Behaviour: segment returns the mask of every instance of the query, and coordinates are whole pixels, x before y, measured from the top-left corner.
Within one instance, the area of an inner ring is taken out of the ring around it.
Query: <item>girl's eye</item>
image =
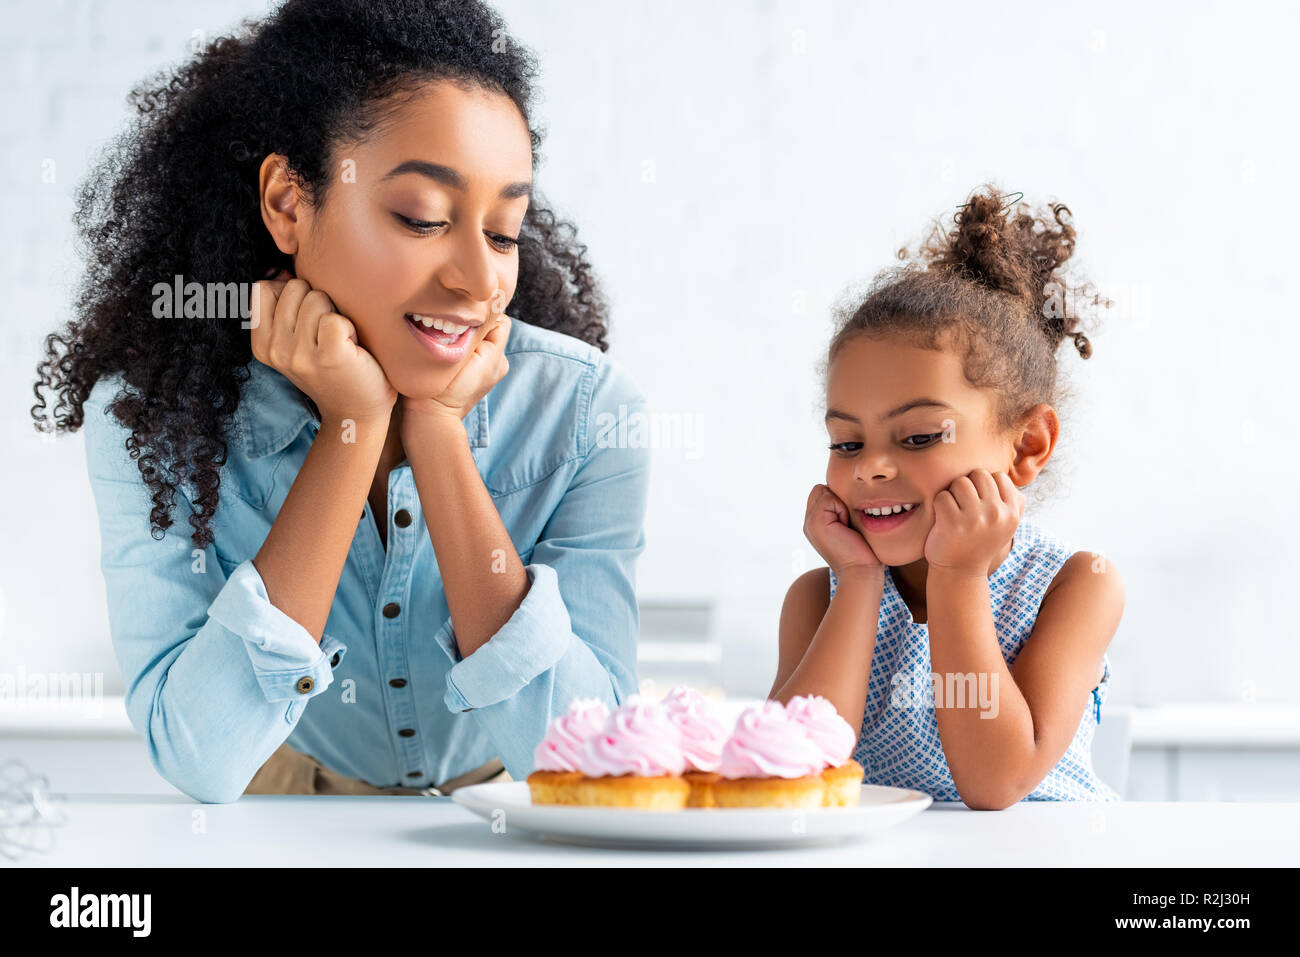
[[[415,220],[400,214],[394,213],[397,219],[419,234],[426,235],[443,226],[448,224],[444,222],[431,222]],[[488,237],[496,248],[503,252],[509,252],[519,245],[520,240],[488,232]]]
[[[933,444],[934,440],[942,438],[943,433],[932,433],[934,434],[909,436],[902,441],[907,447],[916,450],[926,448]],[[842,455],[851,455],[861,449],[863,443],[857,442],[832,443],[828,448],[832,451]],[[920,445],[908,444],[911,439],[923,439],[930,440]]]

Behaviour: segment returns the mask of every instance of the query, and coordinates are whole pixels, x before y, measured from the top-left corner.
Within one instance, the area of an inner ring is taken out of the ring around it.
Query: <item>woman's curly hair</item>
[[[994,183],[974,189],[948,229],[938,220],[913,257],[905,246],[897,254],[904,264],[878,273],[864,292],[850,292],[836,311],[836,328],[823,365],[824,372],[846,342],[857,336],[892,337],[924,349],[952,348],[962,354],[964,375],[973,387],[992,389],[996,395],[993,428],[1000,433],[1013,429],[1034,406],[1045,402],[1058,410],[1072,396],[1060,383],[1056,352],[1068,337],[1084,360],[1092,355],[1092,344],[1082,330],[1078,307],[1109,306],[1112,302],[1092,292],[1090,284],[1068,285],[1063,268],[1074,252],[1076,235],[1067,206],[1051,203],[1048,212],[1035,214],[1022,202],[1008,203]]]
[[[404,98],[434,79],[504,93],[514,102],[528,125],[536,168],[542,136],[530,117],[538,66],[534,55],[508,35],[501,17],[478,0],[289,0],[262,21],[243,20],[235,30],[206,44],[187,63],[144,80],[129,95],[136,121],[111,144],[79,187],[74,218],[86,266],[74,300],[74,318],[46,339],[31,411],[39,431],[76,431],[83,423],[83,405],[100,378],[121,374],[123,385],[108,409],[132,432],[126,444],[152,497],[151,535],[165,535],[179,483],[193,487],[192,541],[199,549],[210,545],[228,433],[252,356],[248,331],[229,321],[197,318],[163,324],[153,316],[155,283],[255,281],[292,267],[292,257],[280,252],[260,217],[259,168],[267,154],[284,154],[296,182],[317,205],[324,202],[333,177],[335,148],[380,129]],[[605,351],[607,302],[571,223],[557,219],[535,192],[520,235],[518,284],[510,309],[529,323],[571,335]],[[59,394],[50,417],[41,389]]]

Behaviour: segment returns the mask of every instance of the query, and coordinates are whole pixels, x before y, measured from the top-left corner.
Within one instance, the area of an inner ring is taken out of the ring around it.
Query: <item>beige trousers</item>
[[[496,759],[436,787],[416,788],[398,786],[377,787],[363,780],[344,776],[326,767],[313,757],[293,749],[286,742],[278,748],[256,773],[245,789],[245,794],[376,795],[380,794],[437,796],[449,794],[457,788],[471,784],[506,782],[511,780],[500,760]]]

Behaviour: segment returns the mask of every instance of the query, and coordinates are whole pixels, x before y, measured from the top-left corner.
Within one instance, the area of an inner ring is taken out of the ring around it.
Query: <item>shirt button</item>
[[[340,656],[338,652],[335,652],[330,660],[331,667],[336,667],[340,660]]]
[[[410,737],[415,735],[415,730],[410,728],[399,729],[398,734],[403,737]]]
[[[387,618],[391,619],[397,617],[400,612],[400,605],[394,602],[390,602],[383,607],[382,614]]]
[[[299,693],[304,694],[309,693],[314,687],[314,680],[309,676],[304,676],[297,681],[296,685],[296,689]]]
[[[400,678],[390,679],[389,685],[396,688],[401,688],[406,686],[407,682],[405,679]]]
[[[394,519],[396,526],[403,528],[408,527],[412,522],[412,517],[409,511],[400,508],[395,514]]]
[[[417,770],[410,772],[406,775],[409,778],[418,778],[422,777],[422,772]]]

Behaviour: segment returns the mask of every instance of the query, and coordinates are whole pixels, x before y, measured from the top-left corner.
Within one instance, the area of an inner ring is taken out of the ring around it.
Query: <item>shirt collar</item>
[[[283,375],[269,366],[254,358],[247,363],[250,375],[235,415],[247,458],[259,458],[277,453],[293,441],[305,426],[311,425],[314,433],[320,425],[306,396]],[[488,414],[488,397],[484,396],[465,418],[464,422],[471,447],[487,447],[489,443]]]

